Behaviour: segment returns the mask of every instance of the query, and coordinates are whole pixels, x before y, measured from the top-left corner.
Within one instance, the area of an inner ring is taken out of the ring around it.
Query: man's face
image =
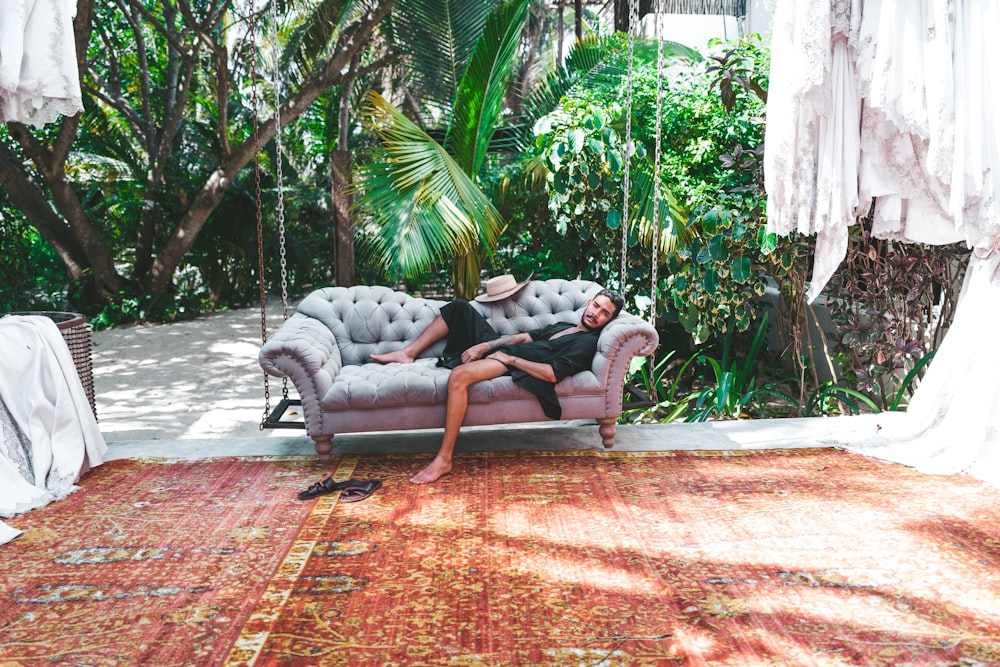
[[[596,330],[601,328],[617,315],[615,306],[610,299],[605,296],[598,296],[589,301],[582,316],[581,323],[587,330]]]

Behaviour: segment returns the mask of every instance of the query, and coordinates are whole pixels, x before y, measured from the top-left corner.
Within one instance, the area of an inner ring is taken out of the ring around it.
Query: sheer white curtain
[[[909,464],[928,472],[967,472],[1000,484],[1000,445],[996,436],[1000,390],[995,344],[1000,300],[1000,212],[997,197],[1000,187],[1000,68],[994,67],[988,47],[1000,22],[1000,4],[994,0],[778,0],[775,9],[765,162],[769,225],[777,233],[797,232],[817,234],[817,252],[809,298],[816,298],[845,255],[848,226],[875,201],[874,236],[936,245],[964,240],[974,251],[953,324],[906,413],[885,416],[876,435],[838,445],[878,458]]]

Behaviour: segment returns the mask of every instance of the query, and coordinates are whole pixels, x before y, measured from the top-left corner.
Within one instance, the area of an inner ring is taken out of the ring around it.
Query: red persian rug
[[[460,453],[454,473],[427,487],[406,482],[429,459],[422,455],[340,459],[337,478],[382,479],[383,487],[365,501],[344,505],[333,495],[302,504],[293,495],[324,473],[313,460],[215,460],[181,463],[113,462],[92,471],[72,497],[10,521],[29,535],[1,548],[0,656],[10,664],[315,665],[1000,665],[1000,491],[963,476],[929,476],[836,450],[789,450],[748,453],[695,452],[642,454],[590,452]]]

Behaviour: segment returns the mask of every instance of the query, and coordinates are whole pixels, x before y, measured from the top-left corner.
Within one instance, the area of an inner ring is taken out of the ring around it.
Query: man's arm
[[[524,372],[540,380],[548,382],[555,383],[557,380],[553,367],[549,364],[541,362],[536,362],[502,352],[493,352],[487,358],[496,360],[511,368],[515,368]]]
[[[517,344],[529,342],[533,339],[529,333],[519,333],[502,337],[472,346],[462,353],[461,359],[463,363],[485,358],[501,346]]]

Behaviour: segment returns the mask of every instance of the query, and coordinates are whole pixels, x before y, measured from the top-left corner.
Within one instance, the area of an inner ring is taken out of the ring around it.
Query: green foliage
[[[677,393],[680,387],[679,380],[687,367],[696,357],[691,358],[681,366],[680,372],[675,375],[674,371],[676,350],[671,350],[657,362],[643,357],[636,357],[631,361],[627,383],[637,385],[649,400],[655,401],[652,406],[639,408],[635,407],[635,396],[627,393],[623,403],[623,420],[632,423],[669,423],[683,418],[690,409],[690,405],[696,398],[695,394],[687,393],[678,398]]]
[[[710,417],[723,418],[740,418],[746,415],[752,407],[756,407],[757,417],[765,417],[769,408],[767,402],[778,399],[793,407],[797,405],[796,399],[778,388],[778,383],[771,381],[763,383],[758,375],[758,355],[762,348],[767,325],[766,313],[760,322],[753,340],[741,362],[735,359],[729,361],[728,347],[724,352],[722,360],[718,360],[706,354],[697,355],[697,363],[708,364],[713,374],[714,382],[698,393],[692,412],[685,421],[707,421]]]
[[[837,360],[847,383],[871,395],[882,409],[896,409],[912,393],[914,382],[923,372],[926,357],[937,347],[957,302],[958,291],[969,254],[962,244],[939,246],[893,242],[872,237],[868,228],[871,222],[865,219],[851,233],[847,256],[825,291],[833,320],[837,327],[840,348]]]
[[[357,206],[366,218],[367,237],[374,242],[373,255],[388,274],[413,278],[451,259],[456,294],[469,297],[479,289],[482,257],[493,255],[502,224],[495,208],[476,183],[500,121],[530,0],[509,0],[493,7],[472,50],[458,85],[443,143],[438,142],[374,91],[367,94],[366,128],[381,141],[382,151],[375,153],[375,161],[358,169],[358,186],[363,195]]]
[[[67,279],[64,268],[51,246],[45,243],[36,230],[3,205],[5,193],[0,192],[0,279],[0,314],[14,311],[37,310],[64,310],[68,308],[65,291]]]
[[[619,104],[613,103],[605,110],[591,103],[567,100],[555,111],[539,120],[534,129],[538,146],[548,168],[547,178],[549,197],[548,205],[558,232],[565,236],[571,224],[591,233],[598,224],[615,230],[621,226],[622,186],[625,160],[629,157],[624,142],[611,123],[621,121],[623,110]],[[636,156],[641,158],[646,154],[644,150]]]
[[[811,393],[802,410],[802,416],[809,417],[819,415],[842,414],[844,406],[852,414],[860,414],[861,410],[859,403],[867,406],[874,414],[881,411],[876,403],[866,394],[856,389],[839,385],[829,380],[821,384]]]
[[[728,334],[731,327],[741,333],[747,331],[756,314],[755,300],[765,294],[765,284],[759,272],[763,229],[753,209],[747,210],[744,195],[720,194],[715,205],[696,207],[689,224],[697,228],[698,234],[691,234],[691,240],[668,258],[666,283],[670,288],[673,306],[679,321],[699,344],[714,336]]]

